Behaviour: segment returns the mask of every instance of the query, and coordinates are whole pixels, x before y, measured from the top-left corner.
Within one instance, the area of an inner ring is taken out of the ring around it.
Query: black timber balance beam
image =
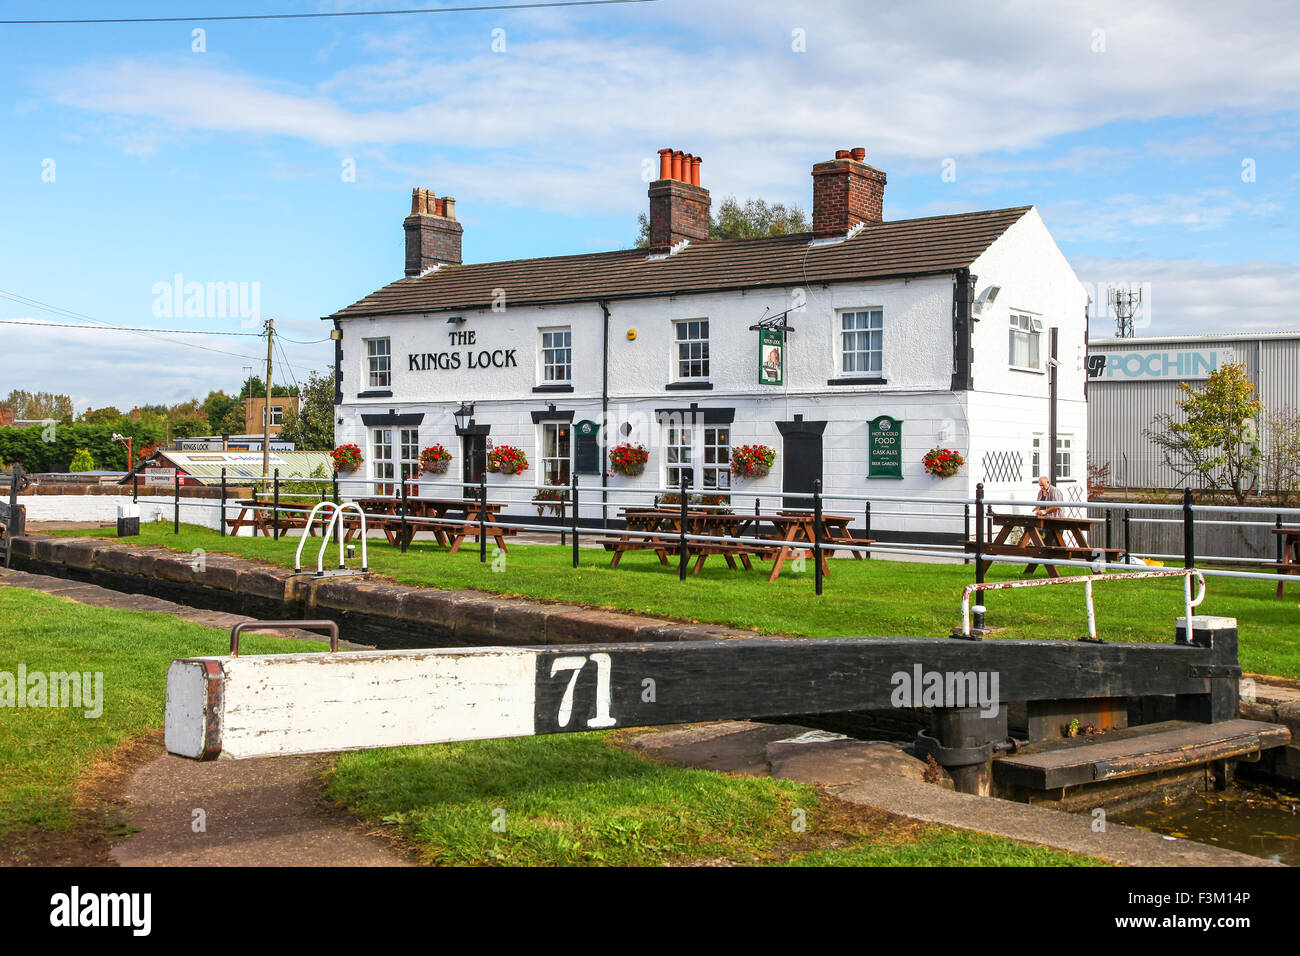
[[[1239,674],[1236,621],[1197,616],[1187,640],[1180,625],[1173,644],[1143,644],[926,638],[741,639],[689,642],[457,648],[188,658],[172,662],[167,683],[166,744],[170,752],[197,759],[259,757],[745,718],[761,718],[925,706],[934,709],[937,745],[988,759],[989,749],[1005,737],[1005,702],[1174,695],[1180,718],[1214,723],[1236,716]]]

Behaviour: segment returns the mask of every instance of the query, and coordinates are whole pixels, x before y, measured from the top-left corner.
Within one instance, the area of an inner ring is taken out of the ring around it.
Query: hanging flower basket
[[[648,457],[648,453],[644,445],[636,444],[622,443],[610,449],[609,454],[612,473],[633,477],[639,476],[643,474]]]
[[[428,473],[440,475],[447,472],[453,456],[442,444],[437,444],[424,449],[420,454],[419,459],[422,470]]]
[[[349,472],[357,470],[364,461],[360,448],[355,444],[343,444],[332,450],[331,456],[336,470],[340,472]]]
[[[737,478],[748,479],[758,479],[768,475],[776,457],[776,451],[767,445],[756,444],[735,447],[731,448],[731,471]]]
[[[927,473],[943,478],[953,477],[965,463],[963,456],[958,451],[942,448],[932,448],[923,458],[923,464]]]
[[[488,472],[510,475],[517,474],[527,470],[529,466],[528,461],[524,453],[515,447],[503,444],[494,446],[488,454]]]

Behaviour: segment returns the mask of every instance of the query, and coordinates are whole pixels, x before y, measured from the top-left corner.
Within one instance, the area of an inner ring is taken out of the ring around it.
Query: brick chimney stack
[[[404,220],[405,240],[405,276],[417,276],[437,265],[460,265],[462,261],[462,242],[463,226],[455,219],[455,200],[451,197],[436,197],[430,189],[414,188],[412,194],[411,214]]]
[[[685,239],[696,241],[707,240],[709,236],[711,204],[709,192],[700,186],[701,158],[666,148],[660,150],[660,178],[650,184],[648,192],[650,202],[649,217],[650,251],[655,254],[667,253],[674,245]]]
[[[882,221],[883,194],[887,175],[882,171],[863,162],[866,152],[864,148],[858,147],[851,150],[838,150],[835,159],[818,163],[812,168],[813,186],[813,226],[814,238],[842,237],[854,226],[860,223],[878,223]]]

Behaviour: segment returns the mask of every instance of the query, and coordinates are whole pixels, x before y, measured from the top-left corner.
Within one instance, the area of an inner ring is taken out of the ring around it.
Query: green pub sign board
[[[869,478],[883,478],[902,479],[902,420],[895,419],[887,415],[881,415],[869,422]]]
[[[763,385],[783,385],[784,357],[784,333],[776,330],[761,329],[759,341],[759,373],[758,384]]]
[[[596,422],[585,420],[577,423],[574,429],[576,440],[574,470],[577,475],[599,475],[601,471],[601,459],[599,444],[599,426]]]

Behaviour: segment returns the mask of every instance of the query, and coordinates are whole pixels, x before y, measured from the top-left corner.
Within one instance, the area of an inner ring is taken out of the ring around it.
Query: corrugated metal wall
[[[1120,487],[1180,488],[1179,476],[1165,465],[1160,451],[1144,434],[1158,413],[1176,414],[1176,404],[1181,395],[1177,382],[1171,381],[1091,382],[1088,387],[1089,423],[1089,461],[1092,466],[1109,465],[1109,485]],[[1178,349],[1233,349],[1236,361],[1244,365],[1264,407],[1264,414],[1287,405],[1300,410],[1300,334],[1289,338],[1246,340],[1195,338],[1177,341],[1161,339],[1158,345],[1139,339],[1090,344],[1090,355],[1159,348]]]

